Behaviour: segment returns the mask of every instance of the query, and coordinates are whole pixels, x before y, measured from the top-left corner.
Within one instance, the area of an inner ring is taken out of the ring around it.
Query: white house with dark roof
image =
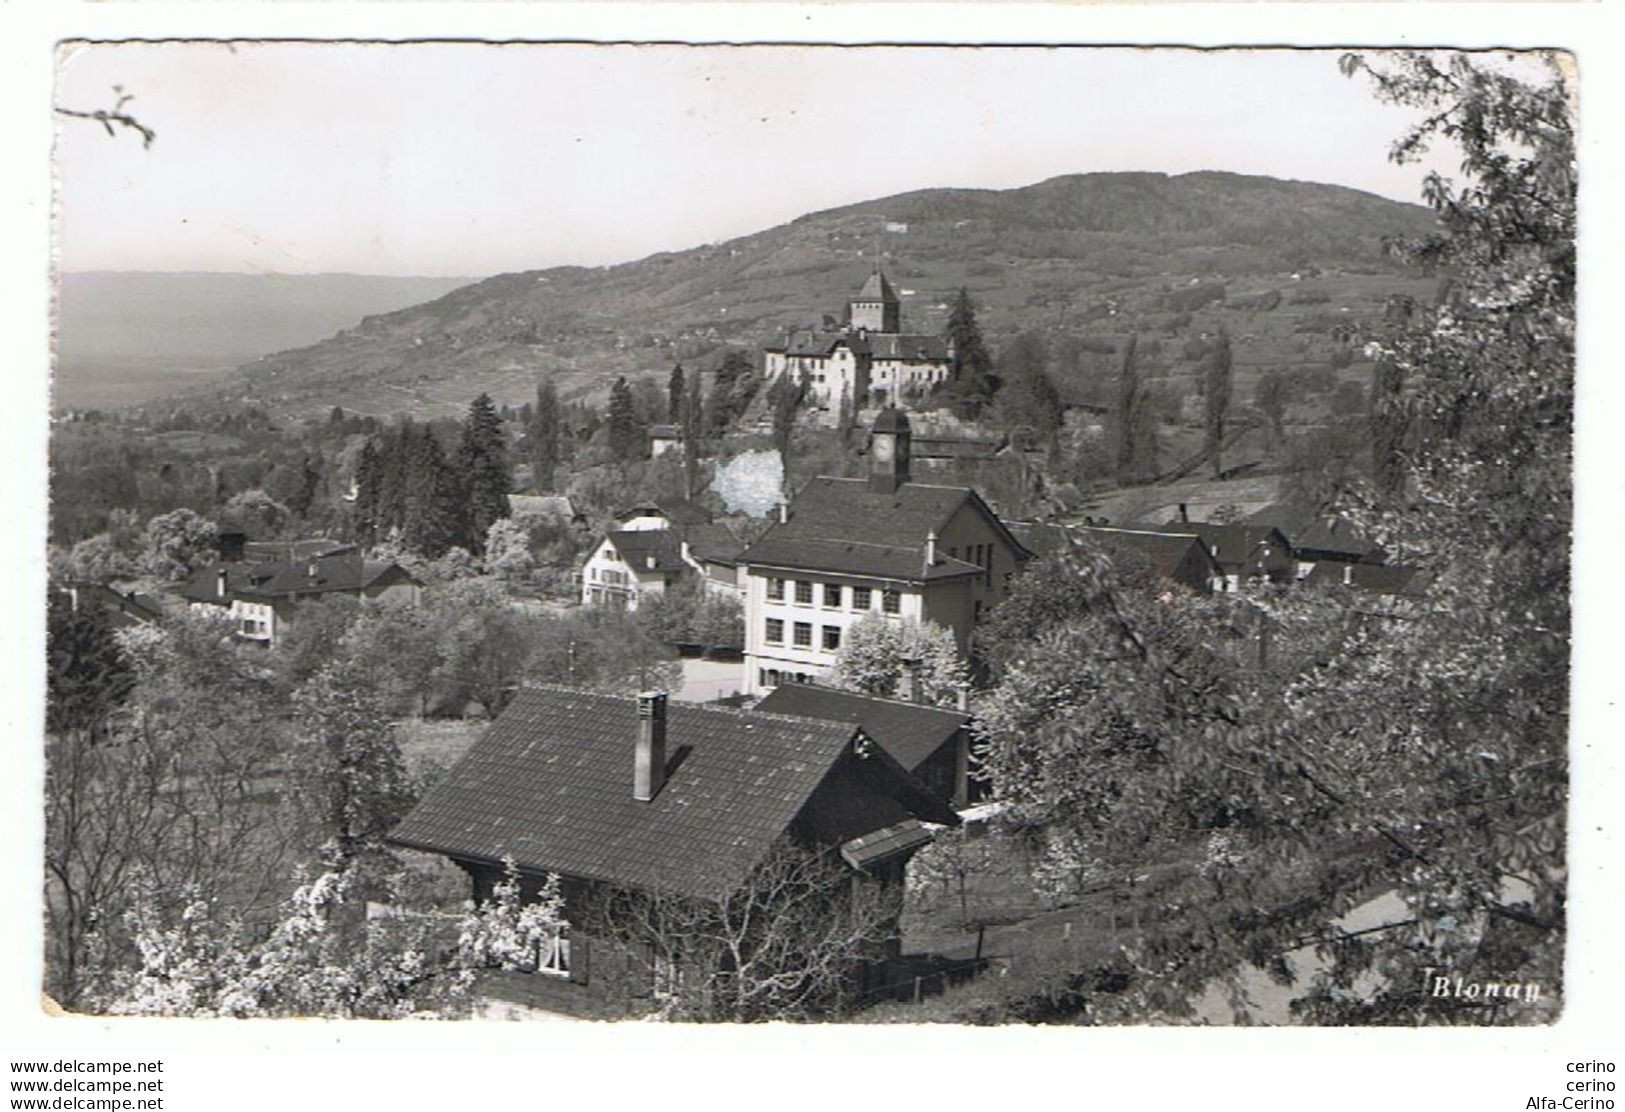
[[[659,505],[641,505],[625,510],[588,556],[582,570],[582,602],[586,605],[637,611],[640,600],[674,587],[687,575],[698,575],[708,590],[739,595],[736,559],[742,545],[724,525],[712,521],[708,513],[691,502],[674,501]]]
[[[892,402],[925,392],[953,375],[952,343],[940,335],[902,333],[900,299],[878,266],[858,293],[847,303],[845,328],[839,331],[791,330],[782,344],[764,348],[764,376],[768,381],[782,377],[806,383],[812,404],[828,407],[838,406],[844,397],[858,407],[871,401]]]
[[[848,628],[872,613],[897,620],[932,621],[953,631],[962,652],[968,653],[973,627],[1008,593],[1010,581],[1032,555],[971,488],[912,482],[908,417],[892,406],[877,417],[871,436],[871,475],[862,479],[815,477],[781,511],[779,520],[739,556],[746,614],[746,693],[758,695],[783,683],[814,681],[832,669]]]
[[[244,559],[218,562],[196,570],[179,592],[194,610],[225,614],[236,624],[238,638],[271,646],[284,635],[300,604],[340,594],[365,599],[392,598],[416,602],[422,588],[399,564],[366,559],[354,546],[321,542],[326,550],[308,548],[316,542],[278,542],[291,557],[286,559],[252,559],[247,551]],[[301,555],[301,543],[308,547]]]

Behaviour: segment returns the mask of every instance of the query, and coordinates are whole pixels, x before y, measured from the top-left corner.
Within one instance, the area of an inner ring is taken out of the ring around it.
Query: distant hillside
[[[351,275],[252,275],[248,274],[83,272],[63,274],[60,287],[56,403],[59,408],[117,407],[145,401],[269,353],[314,343],[372,313],[387,312],[434,298],[467,283],[467,278],[428,278]]]
[[[1368,316],[1384,297],[1383,283],[1398,276],[1381,249],[1385,236],[1417,234],[1433,225],[1428,210],[1341,187],[1211,172],[1179,175],[1124,173],[1067,176],[1012,190],[931,189],[833,209],[727,242],[601,268],[570,267],[497,276],[401,311],[372,315],[323,342],[260,359],[188,399],[193,407],[254,403],[281,415],[312,415],[338,404],[362,413],[456,413],[481,389],[505,403],[531,398],[540,373],[554,373],[566,397],[599,392],[618,374],[665,373],[675,360],[710,368],[730,344],[752,351],[790,327],[818,323],[863,282],[879,241],[911,331],[940,331],[952,291],[967,285],[980,304],[983,329],[993,341],[1022,330],[1076,338],[1162,325],[1173,335],[1189,323],[1180,292],[1194,284],[1225,283],[1233,308],[1239,295],[1263,297],[1328,272],[1360,278],[1301,301],[1335,302],[1347,289],[1364,300],[1357,306],[1331,304],[1330,310]]]

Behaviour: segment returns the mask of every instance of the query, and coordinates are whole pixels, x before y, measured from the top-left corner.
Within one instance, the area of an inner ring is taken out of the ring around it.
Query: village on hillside
[[[1572,136],[1553,126],[1537,158],[1512,166],[1483,155],[1480,192],[1438,207],[1438,233],[1387,268],[1212,275],[1104,301],[1090,320],[991,332],[978,292],[910,286],[909,224],[881,221],[838,261],[847,294],[795,326],[677,360],[657,343],[628,356],[642,365],[589,389],[533,365],[523,397],[465,396],[459,416],[328,409],[318,417],[168,400],[128,410],[64,409],[53,428],[47,715],[45,993],[66,1011],[101,1014],[989,1023],[1516,1024],[1551,1022],[1562,1001],[1573,265]],[[1516,184],[1550,196],[1538,217],[1509,200]],[[1473,96],[1562,96],[1489,83]],[[1435,96],[1381,70],[1393,95]]]

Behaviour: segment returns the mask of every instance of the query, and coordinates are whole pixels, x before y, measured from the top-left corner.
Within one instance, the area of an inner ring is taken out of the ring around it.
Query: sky
[[[818,210],[933,186],[1009,188],[1075,172],[1225,170],[1339,184],[1413,202],[1427,167],[1391,165],[1385,154],[1410,112],[1377,102],[1365,81],[1340,75],[1336,51],[1139,49],[264,43],[189,43],[70,45],[59,52],[56,105],[81,110],[111,106],[115,84],[135,96],[126,108],[159,136],[149,150],[130,132],[111,139],[89,121],[58,122],[58,259],[63,269],[474,276],[567,264],[604,265],[748,234]]]

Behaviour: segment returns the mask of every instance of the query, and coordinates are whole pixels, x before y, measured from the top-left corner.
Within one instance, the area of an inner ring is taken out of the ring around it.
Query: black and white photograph
[[[1255,47],[202,39],[62,39],[51,66],[50,381],[37,623],[40,723],[13,731],[37,824],[36,932],[17,938],[50,1023],[222,1020],[248,1035],[294,1018],[470,1029],[735,1030],[766,1024],[861,1032],[1134,1028],[1549,1028],[1562,1023],[1574,980],[1571,884],[1572,645],[1580,129],[1582,56],[1569,45]],[[1593,1039],[1572,1049],[1599,1079],[1614,1070]]]

